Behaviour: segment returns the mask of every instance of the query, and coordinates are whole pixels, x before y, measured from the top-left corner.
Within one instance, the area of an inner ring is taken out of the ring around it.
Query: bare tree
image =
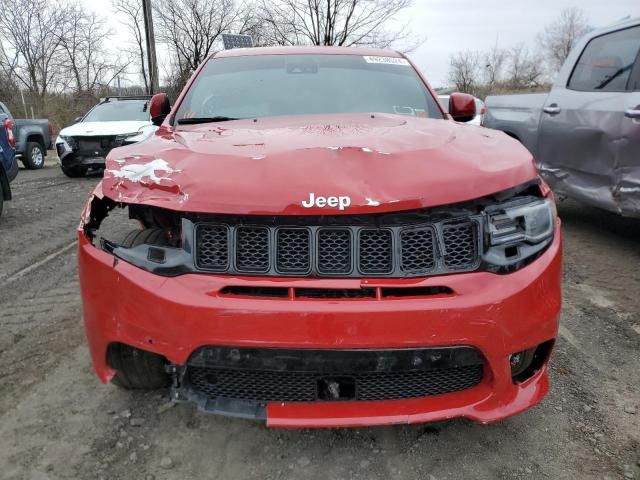
[[[588,21],[583,10],[577,7],[570,7],[563,10],[558,18],[544,29],[538,36],[538,42],[549,60],[550,66],[553,71],[557,72],[563,64],[569,53],[575,44],[583,35],[589,31]]]
[[[183,72],[193,71],[212,52],[222,33],[230,31],[239,18],[239,12],[233,0],[173,0],[154,3],[154,17],[158,34],[158,39],[168,45],[177,59],[179,68]]]
[[[323,45],[352,46],[356,45],[382,47],[384,48],[407,39],[410,33],[406,25],[396,23],[398,14],[412,5],[414,0],[263,0],[260,11],[270,42],[280,45],[298,45],[302,44]]]
[[[480,63],[480,54],[477,52],[466,51],[457,53],[450,59],[449,77],[449,81],[455,85],[457,91],[468,93],[475,93],[475,89],[479,86],[481,76],[479,71]]]
[[[0,17],[0,67],[5,75],[15,79],[19,86],[26,89],[37,102],[36,107],[42,112],[46,95],[54,89],[62,90],[64,86],[62,72],[60,67],[63,61],[63,52],[61,46],[62,39],[59,33],[59,26],[64,23],[68,8],[60,4],[46,0],[13,0],[10,8],[3,8]]]
[[[105,21],[94,13],[87,12],[80,4],[72,4],[68,8],[64,24],[59,26],[61,48],[66,54],[63,69],[73,81],[75,92],[92,92],[100,85],[108,85],[119,74],[124,70],[125,66],[119,66],[110,61],[106,48],[107,40],[112,33],[105,25]]]
[[[490,51],[484,53],[483,57],[485,85],[490,91],[502,80],[503,73],[508,57],[508,52],[498,47],[497,41]]]
[[[520,44],[510,49],[508,58],[509,62],[507,72],[507,81],[508,87],[515,90],[539,87],[542,83],[544,72],[542,59],[540,55],[530,53],[525,44]]]
[[[139,72],[143,80],[145,91],[149,93],[149,86],[150,82],[146,66],[146,61],[145,38],[143,30],[142,1],[118,0],[113,0],[112,4],[115,10],[121,17],[121,23],[130,31],[133,36],[135,45],[133,49],[130,53],[139,59]]]

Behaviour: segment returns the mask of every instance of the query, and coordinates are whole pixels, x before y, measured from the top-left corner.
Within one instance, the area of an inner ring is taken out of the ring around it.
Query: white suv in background
[[[77,120],[75,124],[61,130],[55,143],[61,169],[68,177],[77,177],[85,175],[89,169],[104,169],[106,155],[114,148],[124,145],[138,142],[150,136],[157,128],[152,125],[148,107],[150,96],[138,96],[136,97],[108,97],[102,100],[85,115]]]

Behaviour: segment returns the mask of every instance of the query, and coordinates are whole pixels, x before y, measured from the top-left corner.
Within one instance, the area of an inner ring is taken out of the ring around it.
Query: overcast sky
[[[597,28],[613,23],[627,16],[640,17],[640,0],[510,0],[415,0],[415,5],[410,13],[411,23],[414,32],[427,40],[409,56],[425,74],[434,87],[446,86],[450,55],[462,50],[488,50],[497,42],[500,47],[506,48],[524,42],[531,47],[535,46],[535,36],[557,17],[564,8],[577,5],[583,9],[591,25]]]
[[[427,40],[410,55],[434,87],[446,86],[450,55],[462,50],[488,50],[497,42],[500,47],[508,48],[522,42],[534,48],[536,34],[555,19],[564,8],[577,5],[583,9],[591,25],[596,28],[614,23],[627,16],[640,17],[640,0],[414,0],[414,6],[402,16],[409,22],[410,28],[419,37]],[[110,0],[81,0],[87,7],[107,17],[110,25],[118,32],[124,32],[110,8]],[[156,1],[172,1],[168,0],[151,0]]]

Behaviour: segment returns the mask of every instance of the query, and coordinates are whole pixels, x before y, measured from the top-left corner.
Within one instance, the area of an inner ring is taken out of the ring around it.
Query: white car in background
[[[149,137],[158,127],[153,126],[148,108],[150,96],[139,96],[137,97],[108,97],[103,99],[85,115],[77,119],[75,124],[61,130],[55,143],[61,169],[68,177],[77,177],[85,175],[89,169],[104,169],[106,155],[114,148],[141,141]]]
[[[473,119],[465,123],[475,125],[481,125],[482,119],[486,111],[486,107],[483,101],[476,97],[474,97],[476,106],[476,115]],[[448,112],[449,108],[449,101],[450,95],[437,95],[440,101],[447,112]]]

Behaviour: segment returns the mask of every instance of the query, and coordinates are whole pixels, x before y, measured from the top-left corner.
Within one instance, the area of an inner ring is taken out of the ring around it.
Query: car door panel
[[[623,35],[616,32],[592,40],[585,48],[567,84],[554,86],[544,106],[540,122],[540,133],[536,152],[541,171],[556,193],[577,199],[582,202],[629,216],[640,216],[640,137],[640,121],[629,117],[626,112],[640,103],[639,94],[625,88],[633,79],[634,60],[640,47],[640,26],[623,31]],[[588,50],[594,40],[600,41],[596,49]]]

